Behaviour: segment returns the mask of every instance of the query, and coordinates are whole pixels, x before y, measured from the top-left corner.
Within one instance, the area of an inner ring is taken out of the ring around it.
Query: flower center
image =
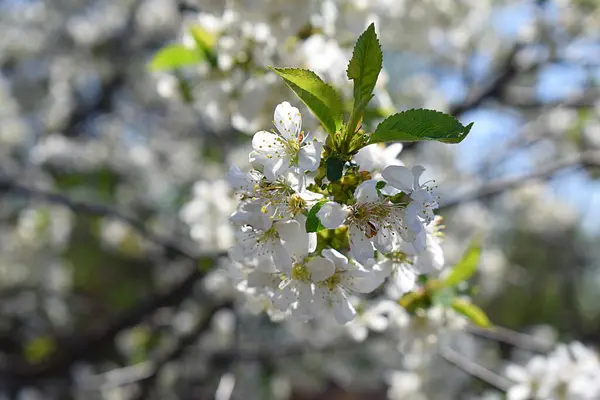
[[[303,211],[306,206],[306,202],[301,196],[297,194],[293,194],[290,198],[288,204],[288,209],[291,214],[295,216],[296,215]]]
[[[378,232],[378,228],[386,219],[390,214],[391,207],[383,202],[379,202],[362,203],[351,206],[350,211],[350,224],[354,224],[365,233],[368,238],[374,237]]]
[[[309,270],[307,269],[305,265],[301,263],[298,263],[293,265],[292,270],[292,278],[299,281],[306,283],[310,283],[311,279],[311,275]]]
[[[332,291],[339,285],[341,281],[341,277],[339,272],[337,272],[325,280],[325,284],[330,291]]]

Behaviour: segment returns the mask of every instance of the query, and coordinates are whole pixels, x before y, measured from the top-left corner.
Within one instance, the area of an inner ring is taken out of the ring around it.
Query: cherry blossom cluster
[[[253,150],[249,156],[252,169],[245,173],[235,166],[228,171],[229,182],[241,198],[237,208],[230,218],[237,228],[235,245],[229,251],[238,279],[237,288],[250,295],[264,298],[270,315],[283,315],[306,320],[332,313],[338,323],[344,324],[354,319],[356,311],[352,304],[354,295],[376,291],[387,279],[398,297],[414,288],[420,275],[438,271],[445,263],[439,243],[438,221],[433,212],[439,206],[432,182],[421,182],[424,168],[420,166],[406,167],[395,159],[402,145],[393,145],[386,149],[378,144],[363,147],[346,165],[343,177],[338,182],[329,182],[326,177],[319,176],[319,170],[326,161],[322,159],[324,145],[314,133],[302,131],[302,116],[298,109],[286,101],[276,107],[274,114],[275,130],[257,132],[252,139]],[[381,165],[387,156],[391,165]]]
[[[507,399],[511,400],[544,399],[571,399],[590,400],[600,398],[600,359],[595,351],[578,342],[558,345],[552,352],[545,356],[533,356],[526,365],[511,364],[506,367],[506,376],[514,382],[507,392]]]

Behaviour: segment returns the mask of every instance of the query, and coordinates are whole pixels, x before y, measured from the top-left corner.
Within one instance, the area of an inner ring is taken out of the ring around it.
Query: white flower
[[[321,195],[304,190],[305,184],[305,177],[296,169],[290,169],[272,181],[267,180],[260,172],[253,170],[247,173],[242,172],[234,164],[228,173],[228,178],[231,186],[244,198],[248,199],[260,205],[260,210],[265,214],[272,219],[288,219],[294,217],[307,208],[309,203],[322,197]]]
[[[320,163],[322,144],[315,139],[311,134],[305,134],[301,129],[301,116],[299,110],[286,101],[276,107],[274,115],[274,123],[279,133],[263,131],[258,132],[253,136],[252,145],[254,150],[251,154],[251,162],[256,163],[263,166],[263,172],[267,179],[272,181],[295,165],[304,171],[313,171],[317,169]]]
[[[516,383],[507,391],[507,400],[527,400],[533,398],[549,398],[555,384],[548,380],[547,361],[541,356],[536,356],[531,359],[528,364],[524,367],[516,365],[509,365],[506,369],[506,376]]]
[[[402,327],[408,325],[409,317],[403,308],[396,301],[386,300],[382,300],[372,306],[367,307],[365,311],[359,314],[353,321],[346,325],[349,334],[355,341],[362,342],[367,338],[369,330],[376,332],[382,332],[386,330],[391,326]]]
[[[427,182],[419,185],[419,178],[426,169],[421,166],[415,166],[411,169],[401,166],[387,166],[382,173],[383,178],[392,186],[407,194],[413,201],[406,207],[406,221],[411,230],[417,233],[421,230],[422,225],[417,217],[423,218],[428,225],[435,217],[433,210],[439,207],[438,198],[433,192],[433,188],[427,186]]]
[[[393,248],[395,243],[402,238],[409,241],[415,240],[403,223],[404,211],[401,206],[393,204],[379,195],[376,188],[377,180],[367,180],[359,185],[354,192],[356,204],[346,207],[334,202],[325,203],[317,215],[324,226],[330,229],[336,228],[345,222],[349,229],[349,237],[352,257],[361,263],[373,258],[374,253],[373,244],[379,251],[390,252]]]
[[[344,206],[338,203],[334,202],[328,202],[323,204],[317,213],[317,216],[321,222],[324,227],[328,229],[334,229],[338,227],[343,224],[349,212]]]
[[[352,159],[359,165],[361,171],[367,171],[371,172],[377,170],[381,170],[390,165],[403,165],[401,161],[397,158],[403,148],[403,143],[394,143],[388,146],[377,143],[362,147]]]
[[[278,290],[274,293],[273,302],[276,308],[283,311],[293,308],[295,313],[301,317],[307,319],[313,317],[318,310],[315,308],[314,299],[314,288],[313,283],[321,282],[327,279],[335,273],[335,267],[332,261],[320,256],[309,259],[308,255],[316,249],[316,240],[310,240],[311,236],[299,234],[295,232],[290,231],[285,240],[288,245],[293,262],[289,267],[287,265],[279,270],[286,276],[278,286]]]
[[[368,271],[361,265],[356,263],[352,263],[343,255],[334,249],[324,249],[322,252],[323,257],[328,260],[335,266],[334,273],[330,274],[326,279],[315,285],[315,301],[319,309],[331,309],[338,324],[344,324],[352,320],[357,313],[348,298],[348,294],[353,292],[366,293],[370,293],[382,284],[384,278],[373,271]]]
[[[254,266],[266,272],[284,271],[291,270],[292,264],[292,255],[295,248],[292,242],[298,238],[303,238],[316,244],[316,236],[307,233],[297,220],[279,221],[273,222],[257,209],[257,205],[254,205],[255,210],[242,211],[235,214],[232,220],[243,225],[238,234],[237,244],[230,251],[230,256],[236,261]]]

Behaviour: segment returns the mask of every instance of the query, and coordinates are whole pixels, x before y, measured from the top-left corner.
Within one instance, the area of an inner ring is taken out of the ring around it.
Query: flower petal
[[[382,177],[391,185],[401,190],[406,193],[409,193],[413,190],[414,176],[411,170],[406,167],[402,166],[387,166],[382,172]]]
[[[370,293],[380,286],[383,282],[384,279],[381,275],[374,272],[370,272],[357,270],[352,272],[347,272],[341,275],[341,284],[350,289],[357,292],[364,293]]]
[[[253,149],[257,152],[263,154],[268,154],[283,153],[284,147],[283,140],[277,135],[273,133],[265,131],[259,131],[253,136],[252,143]]]
[[[332,261],[337,269],[346,270],[348,269],[349,265],[348,259],[342,254],[334,249],[329,248],[322,250],[322,255],[329,260]]]
[[[363,232],[355,226],[351,226],[349,230],[350,247],[350,251],[353,257],[358,261],[362,263],[373,257],[374,253],[373,247],[370,241],[368,240]]]
[[[354,319],[356,312],[343,290],[336,288],[330,295],[331,305],[334,316],[336,320],[339,324],[343,325]]]
[[[297,108],[292,106],[289,102],[282,102],[275,108],[274,115],[274,124],[282,136],[287,140],[297,140],[299,134],[301,130],[301,125],[302,121],[300,112]]]
[[[314,282],[320,282],[332,276],[335,272],[335,268],[334,263],[330,260],[323,257],[318,256],[306,263],[306,268],[310,271],[311,275],[311,280]]]
[[[334,229],[342,225],[344,221],[348,215],[348,211],[340,204],[335,202],[327,202],[322,205],[320,209],[317,213],[317,216],[321,222],[324,227],[328,229]]]
[[[309,237],[298,221],[292,220],[287,221],[278,221],[273,224],[279,235],[285,247],[296,260],[299,260],[309,254]]]
[[[297,300],[297,293],[293,290],[293,286],[290,282],[286,282],[286,284],[281,287],[280,286],[280,290],[276,291],[274,295],[272,300],[274,307],[281,311],[285,311],[289,309],[292,304]]]
[[[319,166],[321,158],[321,152],[323,146],[321,142],[315,141],[311,141],[300,149],[298,152],[298,165],[302,170],[311,171],[315,171]]]
[[[273,248],[273,253],[272,257],[276,267],[279,271],[284,272],[287,276],[291,275],[292,271],[292,259],[290,254],[288,250],[283,246],[281,242],[275,241]],[[263,270],[266,272],[272,272],[269,265],[264,263],[259,264],[259,269]],[[262,269],[260,265],[265,265]],[[266,270],[263,268],[270,268]]]
[[[377,201],[379,198],[376,187],[377,181],[373,179],[362,182],[357,188],[354,193],[357,203],[361,204],[364,203]]]

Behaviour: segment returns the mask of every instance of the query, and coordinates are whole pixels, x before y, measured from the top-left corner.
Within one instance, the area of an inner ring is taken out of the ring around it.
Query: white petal
[[[277,241],[274,245],[273,254],[273,260],[277,269],[282,272],[289,276],[292,272],[292,265],[293,261],[289,252],[281,243],[282,242]]]
[[[391,185],[401,190],[406,193],[409,193],[413,190],[414,176],[411,170],[403,166],[387,166],[382,172],[382,177]]]
[[[402,294],[407,293],[414,289],[416,285],[417,277],[414,272],[410,269],[405,267],[403,268],[401,267],[396,270],[395,278],[394,282]]]
[[[313,232],[309,232],[311,233],[308,233],[308,253],[311,253],[315,251],[318,243],[317,234]]]
[[[236,165],[232,165],[229,170],[227,175],[230,186],[236,190],[249,191],[253,190],[253,184],[248,178],[248,174],[241,171]]]
[[[310,171],[315,171],[319,166],[321,159],[321,153],[323,145],[317,141],[311,141],[306,145],[301,148],[298,153],[298,163],[299,167],[303,170]]]
[[[380,252],[385,254],[393,251],[395,246],[399,241],[398,235],[387,227],[383,226],[378,229],[376,236],[374,238],[374,244],[376,249]]]
[[[373,272],[360,271],[361,273],[356,272],[351,274],[351,272],[342,274],[342,284],[352,290],[362,293],[370,293],[380,286],[383,282],[384,279],[380,275]]]
[[[277,309],[281,311],[285,311],[289,309],[292,304],[297,300],[297,293],[293,290],[293,286],[289,283],[280,288],[280,290],[276,291],[273,297],[273,304]]]
[[[383,154],[383,150],[379,144],[375,143],[361,148],[353,158],[356,163],[358,164],[361,171],[372,171],[375,167],[379,165],[380,158]]]
[[[376,189],[377,181],[373,179],[362,182],[356,189],[354,193],[356,201],[360,204],[364,203],[377,201],[379,198],[379,196]]]
[[[339,324],[343,325],[350,321],[354,319],[356,312],[354,308],[348,299],[346,295],[341,289],[338,288],[331,292],[330,296],[331,302],[331,306],[336,320]]]
[[[285,247],[296,260],[299,260],[309,254],[309,236],[299,222],[294,220],[290,220],[288,221],[278,221],[273,224],[283,242]]]
[[[273,133],[265,131],[259,131],[253,136],[252,143],[253,149],[260,154],[273,154],[276,152],[284,152],[284,147],[283,140],[277,135]]]
[[[342,225],[344,221],[348,215],[348,210],[344,208],[344,206],[338,203],[334,202],[327,202],[322,205],[320,209],[317,213],[317,216],[323,225],[328,229],[334,229]]]
[[[274,282],[274,275],[269,273],[264,272],[259,270],[255,270],[248,274],[247,283],[249,287],[269,287],[273,286]]]
[[[335,267],[333,262],[323,257],[318,256],[306,263],[306,268],[310,271],[311,275],[311,280],[314,282],[320,282],[332,276],[335,272]]]
[[[400,161],[396,159],[402,151],[403,149],[403,144],[401,143],[393,143],[391,144],[385,148],[385,158],[390,161],[390,163],[393,161]],[[399,165],[397,164],[390,164],[393,165]]]
[[[421,210],[421,205],[413,201],[413,202],[409,203],[405,210],[404,217],[403,221],[406,227],[412,232],[417,233],[423,230],[422,224],[418,217]]]
[[[284,138],[288,140],[297,140],[299,134],[301,130],[301,124],[302,122],[299,110],[288,102],[283,102],[276,107],[274,114],[274,123],[277,129]]]
[[[531,399],[532,392],[529,386],[523,385],[517,385],[510,388],[507,392],[506,396],[507,400],[527,400]]]
[[[529,374],[527,370],[519,365],[511,364],[506,367],[505,372],[506,377],[515,382],[528,382],[529,378]]]
[[[289,185],[293,190],[299,193],[303,192],[305,187],[306,179],[305,174],[301,173],[299,169],[295,168],[289,170],[282,174],[282,177],[285,183]]]
[[[355,226],[351,226],[349,230],[350,247],[350,251],[353,257],[361,263],[373,257],[374,253],[373,247],[371,243],[367,238],[363,232]]]
[[[440,270],[444,267],[445,260],[443,251],[440,245],[435,238],[433,238],[428,235],[425,250],[417,256],[414,266],[419,273],[429,273]]]
[[[322,255],[333,262],[337,269],[346,270],[348,269],[349,265],[348,259],[345,256],[334,249],[327,248],[327,249],[322,250]]]
[[[416,165],[411,170],[414,176],[413,188],[416,190],[419,186],[420,188],[419,181],[420,177],[425,170],[424,166]]]
[[[274,156],[270,157],[263,156],[256,158],[256,163],[257,163],[263,166],[263,173],[266,178],[270,181],[274,181],[288,170],[290,161],[289,157],[285,156]]]

